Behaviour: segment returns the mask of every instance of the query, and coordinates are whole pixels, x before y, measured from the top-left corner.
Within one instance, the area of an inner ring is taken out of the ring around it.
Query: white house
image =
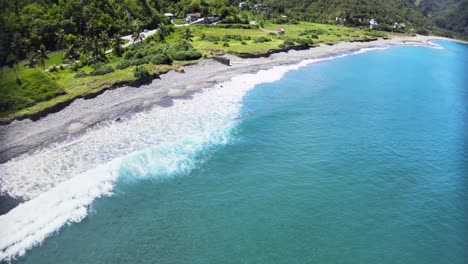
[[[164,13],[164,16],[168,17],[171,21],[172,20],[174,19],[174,15],[171,13]]]
[[[378,22],[376,20],[372,19],[369,21],[370,27],[370,29],[373,29],[373,27],[378,25]]]
[[[396,22],[393,27],[393,28],[398,29],[405,29],[406,27],[407,26],[403,23],[398,23]]]

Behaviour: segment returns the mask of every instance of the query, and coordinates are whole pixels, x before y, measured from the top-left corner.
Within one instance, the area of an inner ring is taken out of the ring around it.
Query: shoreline
[[[396,37],[389,39],[380,39],[370,42],[341,42],[332,46],[324,45],[302,50],[291,50],[287,52],[273,53],[269,57],[251,58],[246,59],[230,55],[225,56],[231,60],[231,67],[211,59],[203,60],[197,64],[186,66],[182,72],[170,71],[157,77],[149,82],[137,87],[133,86],[126,86],[107,90],[91,98],[78,98],[60,110],[49,114],[37,120],[26,119],[13,121],[9,124],[0,126],[0,163],[4,163],[23,154],[31,153],[53,144],[62,142],[78,136],[98,125],[126,119],[139,112],[148,110],[157,105],[162,106],[170,106],[173,98],[190,98],[190,92],[197,91],[231,79],[232,77],[246,73],[256,72],[281,65],[292,64],[309,59],[315,59],[368,48],[403,45],[410,46],[433,46],[432,40],[455,40],[439,37],[418,36],[414,37]]]

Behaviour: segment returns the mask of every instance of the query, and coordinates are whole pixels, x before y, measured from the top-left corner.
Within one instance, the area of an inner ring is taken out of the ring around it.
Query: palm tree
[[[16,67],[15,67],[19,62],[22,55],[24,51],[24,40],[20,33],[16,32],[12,35],[12,39],[10,43],[11,52],[7,58],[8,62],[8,63],[15,72],[16,74]]]
[[[46,47],[42,44],[41,43],[40,48],[37,52],[37,55],[36,55],[38,63],[44,70],[45,68],[45,60],[49,58],[48,57],[46,53]]]
[[[160,23],[158,29],[157,33],[158,35],[160,43],[165,41],[165,37],[169,35],[172,31],[172,27],[171,25],[167,25],[163,23]]]
[[[100,48],[103,52],[104,58],[105,60],[105,52],[111,48],[110,38],[109,37],[107,32],[103,31],[102,30],[99,36]]]
[[[37,61],[36,60],[36,53],[34,51],[30,51],[26,54],[28,62],[27,66],[28,65],[30,67],[34,67]]]
[[[120,57],[122,56],[122,48],[123,42],[121,38],[120,37],[120,32],[116,34],[115,40],[113,44],[113,52],[115,56]]]
[[[56,47],[59,51],[60,50],[61,55],[63,56],[63,52],[62,49],[64,48],[65,38],[65,33],[64,29],[60,29],[55,33],[56,37]]]
[[[187,28],[185,28],[185,29],[182,36],[183,41],[185,49],[188,49],[190,44],[193,40],[193,31],[191,29]]]

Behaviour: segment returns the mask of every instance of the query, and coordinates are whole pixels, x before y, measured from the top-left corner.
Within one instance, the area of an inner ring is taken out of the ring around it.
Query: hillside
[[[403,23],[414,28],[427,28],[432,26],[432,22],[425,16],[421,12],[416,5],[409,0],[388,0],[384,1],[376,0],[295,0],[291,1],[277,0],[268,0],[264,2],[277,6],[284,6],[286,10],[291,10],[292,13],[297,13],[309,20],[316,22],[329,23],[336,20],[336,17],[345,18],[346,20],[345,24],[356,26],[367,26],[370,19],[376,19],[379,23],[391,28],[395,22]]]
[[[426,16],[429,17],[436,26],[468,36],[468,0],[416,0],[415,3]]]

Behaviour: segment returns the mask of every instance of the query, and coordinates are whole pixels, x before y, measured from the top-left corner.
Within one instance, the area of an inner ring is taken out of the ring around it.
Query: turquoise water
[[[227,143],[208,147],[192,157],[192,166],[163,179],[156,173],[139,177],[137,172],[130,169],[118,180],[112,197],[105,197],[95,201],[88,216],[82,222],[63,227],[60,232],[26,253],[16,263],[336,263],[468,263],[468,155],[466,150],[468,146],[468,46],[449,42],[439,42],[445,49],[418,47],[394,47],[317,63],[286,74],[280,81],[258,85],[245,96],[241,113]]]

